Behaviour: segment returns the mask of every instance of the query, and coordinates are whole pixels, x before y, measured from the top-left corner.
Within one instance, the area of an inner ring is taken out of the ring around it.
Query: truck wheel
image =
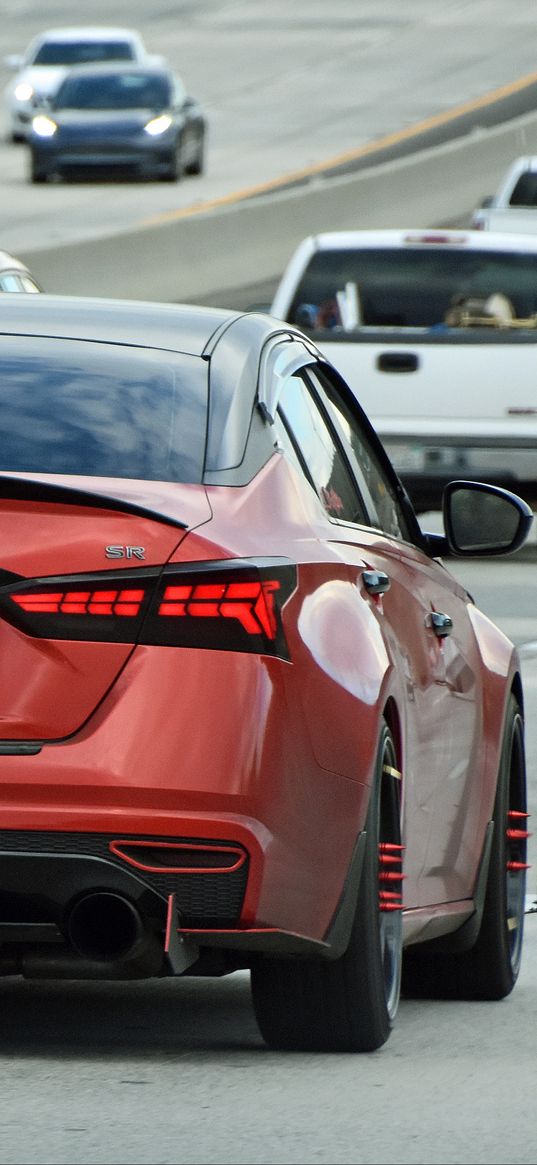
[[[526,849],[526,780],[523,718],[516,697],[510,696],[505,723],[493,820],[494,830],[483,916],[477,940],[471,949],[460,953],[420,952],[418,944],[405,951],[403,966],[403,992],[415,997],[498,1000],[511,993],[519,973],[522,949],[525,899]]]
[[[254,1009],[261,1032],[267,1044],[275,1049],[346,1052],[370,1052],[385,1043],[392,1029],[399,1003],[402,948],[400,810],[398,781],[394,780],[396,769],[395,747],[388,726],[383,722],[377,757],[375,784],[372,789],[366,828],[366,848],[354,921],[348,948],[343,955],[333,961],[292,959],[261,958],[252,966],[251,979]],[[386,880],[387,869],[391,880]]]

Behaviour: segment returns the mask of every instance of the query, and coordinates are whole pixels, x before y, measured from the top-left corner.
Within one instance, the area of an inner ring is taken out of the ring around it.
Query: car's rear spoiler
[[[13,476],[0,473],[0,499],[16,499],[40,502],[47,502],[114,510],[137,515],[184,529],[188,529],[188,523],[145,505],[119,497],[44,481],[36,478]]]

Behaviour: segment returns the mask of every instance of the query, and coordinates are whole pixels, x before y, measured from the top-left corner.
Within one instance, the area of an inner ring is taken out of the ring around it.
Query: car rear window
[[[314,254],[300,281],[288,313],[288,319],[302,328],[315,330],[342,326],[338,305],[338,294],[345,296],[349,285],[353,289],[360,325],[376,327],[430,327],[442,323],[453,304],[473,297],[481,298],[500,293],[509,299],[518,318],[526,318],[537,312],[537,265],[534,255],[443,248],[422,246],[387,249],[344,249],[320,251]]]
[[[202,480],[207,413],[207,365],[197,357],[68,340],[0,338],[0,404],[1,424],[0,471],[5,472],[30,472],[198,483]]]
[[[90,62],[113,60],[134,60],[134,51],[132,45],[126,41],[118,41],[94,42],[90,41],[70,42],[51,42],[42,45],[34,57],[33,64],[37,65],[66,66]]]

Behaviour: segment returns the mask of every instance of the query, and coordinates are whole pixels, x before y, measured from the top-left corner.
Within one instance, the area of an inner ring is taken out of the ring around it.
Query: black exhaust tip
[[[67,933],[72,946],[82,958],[92,960],[115,961],[132,957],[143,945],[146,934],[142,919],[138,910],[128,899],[116,893],[105,891],[98,891],[86,895],[78,900],[71,908],[67,923]]]

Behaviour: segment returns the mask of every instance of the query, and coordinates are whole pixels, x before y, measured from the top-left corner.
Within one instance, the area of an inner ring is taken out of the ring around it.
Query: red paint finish
[[[173,846],[214,841],[248,854],[247,882],[236,930],[283,931],[323,942],[336,914],[368,808],[381,718],[389,705],[399,746],[403,804],[404,882],[398,853],[386,850],[380,854],[381,910],[410,909],[470,899],[494,794],[503,703],[515,662],[506,640],[489,628],[483,643],[467,614],[468,600],[456,582],[424,553],[365,528],[337,526],[297,492],[294,476],[284,459],[275,456],[247,487],[170,488],[169,506],[200,526],[187,532],[146,517],[33,504],[1,504],[2,568],[40,583],[32,598],[18,602],[23,614],[39,619],[42,605],[53,607],[46,616],[87,620],[87,639],[37,638],[0,619],[0,738],[46,742],[37,755],[0,755],[0,829],[107,834],[115,857],[132,870],[137,857],[120,849],[134,835],[146,848],[157,837],[170,848],[169,871],[175,871]],[[157,602],[155,621],[210,628],[210,647],[149,642],[149,601],[131,573],[125,587],[107,586],[102,571],[120,569],[103,558],[103,547],[109,544],[146,546],[149,566],[181,568]],[[290,593],[280,592],[279,576],[264,574],[255,581],[188,580],[189,567],[239,561],[287,561],[294,571]],[[91,641],[91,624],[137,625],[130,642]],[[360,581],[364,569],[386,570],[392,583],[379,604]],[[442,645],[429,626],[433,609],[452,615],[456,632]],[[228,624],[245,636],[240,648],[231,650],[221,638]],[[68,575],[68,582],[44,598],[43,579]],[[73,584],[76,573],[102,572],[98,582]],[[145,857],[138,870],[151,869]]]

